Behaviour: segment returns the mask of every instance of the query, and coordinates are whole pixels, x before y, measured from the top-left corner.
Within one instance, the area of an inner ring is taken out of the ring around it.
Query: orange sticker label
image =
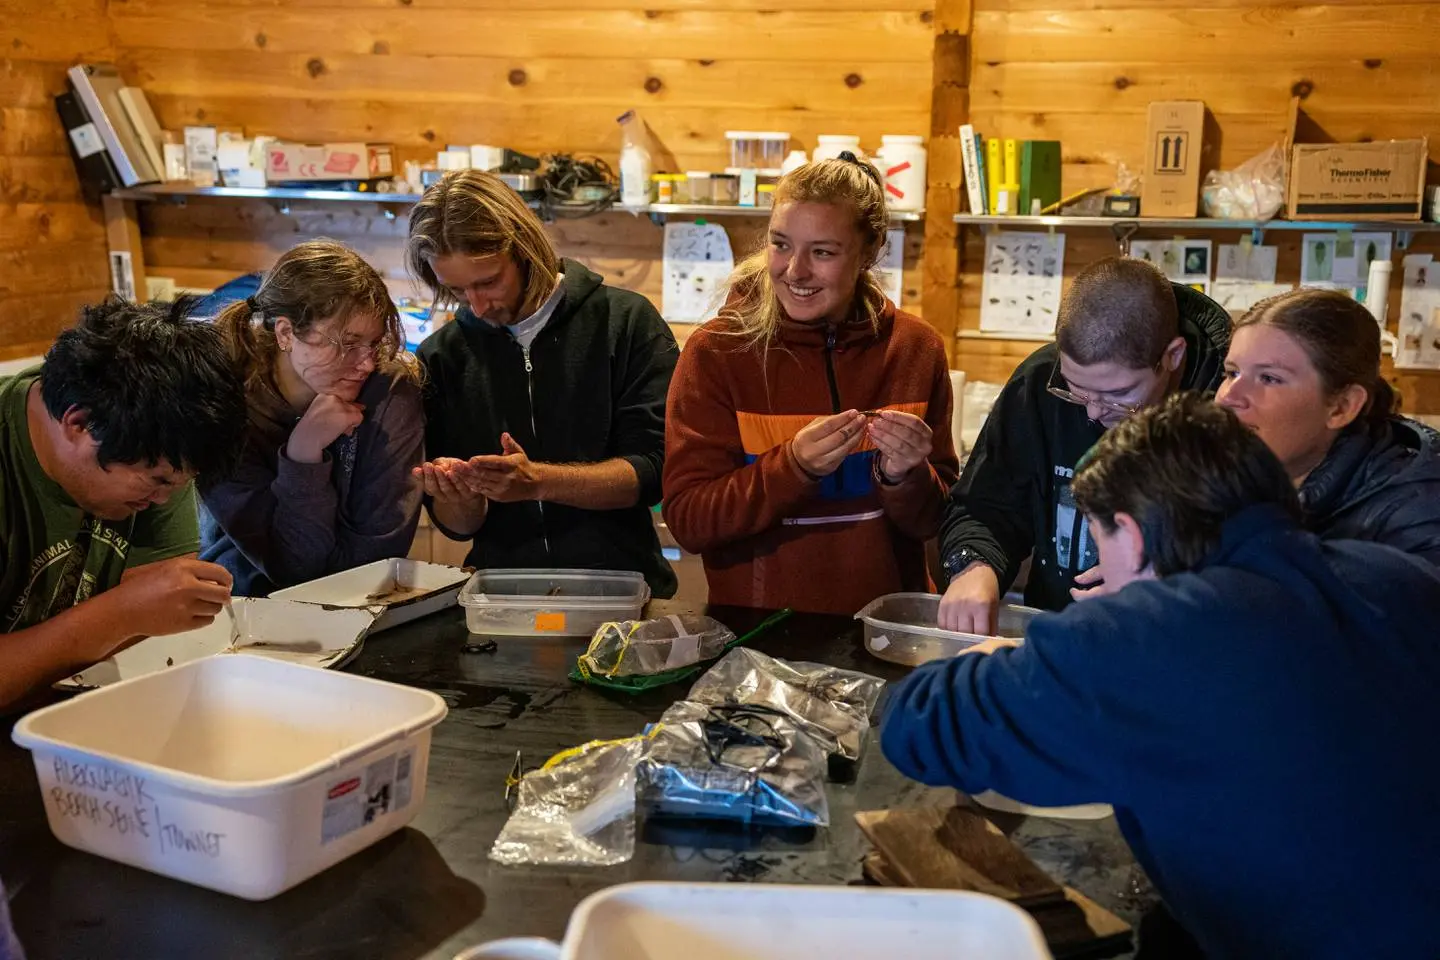
[[[536,613],[534,621],[534,629],[538,632],[563,632],[566,628],[566,614],[562,613]]]

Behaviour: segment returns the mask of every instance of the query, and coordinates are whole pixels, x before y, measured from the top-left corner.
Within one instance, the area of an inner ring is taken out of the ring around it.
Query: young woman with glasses
[[[421,493],[410,472],[423,461],[424,420],[415,362],[403,353],[398,312],[380,275],[355,252],[332,240],[302,242],[279,259],[254,296],[226,307],[216,319],[246,380],[249,420],[241,464],[231,476],[202,481],[202,556],[231,570],[235,595],[254,596],[377,560],[407,554],[417,525]]]

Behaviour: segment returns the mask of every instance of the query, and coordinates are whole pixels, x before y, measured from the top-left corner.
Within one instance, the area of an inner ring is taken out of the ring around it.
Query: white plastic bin
[[[281,599],[337,607],[376,608],[381,612],[368,633],[373,634],[453,606],[462,586],[469,578],[469,573],[457,567],[403,558],[393,558],[374,562],[274,592],[270,595],[271,599]]]
[[[446,714],[445,702],[433,693],[366,678],[255,656],[218,656],[126,681],[29,714],[14,727],[13,740],[33,753],[49,824],[57,839],[69,846],[170,877],[254,901],[271,898],[408,824],[424,802],[431,730]]]
[[[461,953],[455,960],[699,960],[798,960],[802,958],[843,958],[847,960],[1046,960],[1051,957],[1037,923],[1019,907],[995,897],[972,892],[894,890],[838,886],[800,886],[775,884],[633,883],[615,886],[589,896],[577,906],[570,919],[563,944],[548,944],[529,938],[492,942]]]
[[[591,636],[605,622],[640,619],[644,607],[650,598],[649,588],[641,574],[632,572],[553,569],[495,569],[476,572],[460,593],[459,603],[466,608],[467,628],[474,634],[496,636]]]
[[[944,630],[937,627],[940,595],[917,593],[896,593],[877,598],[855,616],[864,622],[865,645],[868,651],[881,659],[912,666],[957,655],[965,649],[988,638],[978,635]],[[998,636],[1023,639],[1026,626],[1041,611],[1023,606],[1001,605],[998,618]]]

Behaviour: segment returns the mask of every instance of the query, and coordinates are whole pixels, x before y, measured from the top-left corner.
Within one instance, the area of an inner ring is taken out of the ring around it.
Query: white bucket
[[[29,714],[14,727],[13,740],[33,753],[49,824],[57,839],[71,847],[180,880],[255,901],[273,897],[408,824],[424,801],[431,730],[448,712],[443,699],[427,691],[263,657],[219,655],[129,680]]]
[[[925,201],[927,156],[923,137],[908,135],[884,135],[877,155],[880,169],[884,175],[886,196],[891,210],[919,211],[924,209]]]

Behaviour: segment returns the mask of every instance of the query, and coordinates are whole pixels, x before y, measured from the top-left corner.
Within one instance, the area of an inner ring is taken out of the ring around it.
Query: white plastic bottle
[[[894,210],[917,211],[923,210],[925,202],[927,155],[923,137],[911,135],[884,135],[878,155],[880,162],[878,166],[884,176],[888,204]]]
[[[633,111],[628,111],[618,119],[622,129],[623,144],[620,156],[620,189],[622,206],[629,208],[649,207],[651,183],[651,155],[643,144],[640,134],[644,127],[636,128],[641,122]]]

